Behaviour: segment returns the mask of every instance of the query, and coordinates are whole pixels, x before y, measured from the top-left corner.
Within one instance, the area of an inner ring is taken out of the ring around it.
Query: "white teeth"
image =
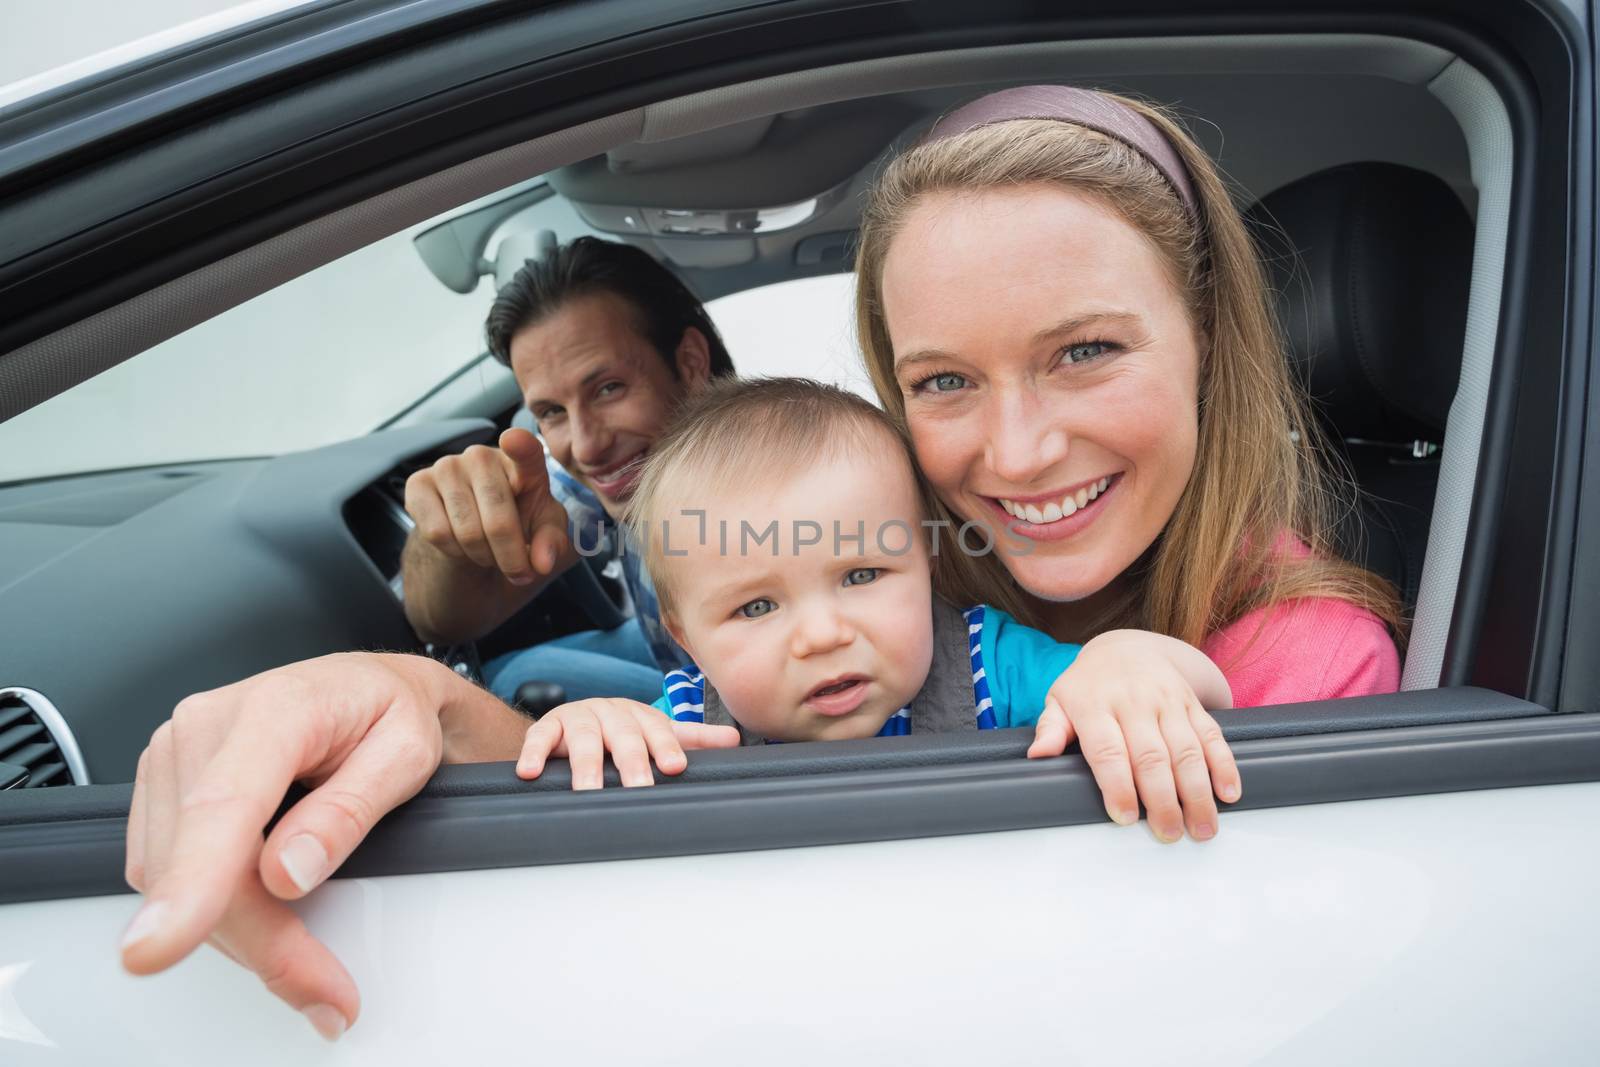
[[[1002,498],[997,498],[1003,509],[1011,516],[1036,524],[1055,522],[1062,518],[1069,517],[1095,499],[1106,490],[1111,480],[1108,476],[1068,494],[1059,502],[1047,502],[1042,510],[1034,504],[1025,504]]]

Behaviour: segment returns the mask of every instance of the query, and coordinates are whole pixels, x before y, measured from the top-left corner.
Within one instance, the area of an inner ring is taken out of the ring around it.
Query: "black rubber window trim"
[[[359,877],[741,851],[1097,823],[1106,817],[1088,767],[1076,754],[1041,762],[1022,759],[1031,731],[1010,731],[787,746],[694,754],[687,773],[649,790],[610,789],[573,794],[564,764],[556,763],[536,784],[516,780],[509,762],[443,768],[420,794],[383,821],[337,876]],[[1600,780],[1600,714],[1560,715],[1501,694],[1469,690],[1440,690],[1222,714],[1246,783],[1239,810],[1468,790]],[[125,892],[122,856],[130,786],[121,784],[0,798],[0,903]]]

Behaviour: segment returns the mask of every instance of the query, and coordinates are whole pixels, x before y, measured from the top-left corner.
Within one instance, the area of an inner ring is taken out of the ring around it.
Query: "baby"
[[[684,769],[683,742],[705,748],[768,741],[840,740],[912,733],[1034,726],[1030,757],[1060,755],[1075,733],[1066,708],[1114,701],[1148,710],[1149,729],[1160,731],[1164,715],[1207,716],[1202,707],[1231,707],[1231,695],[1220,671],[1200,651],[1174,639],[1140,631],[1110,631],[1081,647],[1057,642],[991,606],[952,607],[933,595],[931,553],[966,551],[951,531],[928,524],[929,504],[903,437],[879,408],[843,390],[798,378],[715,382],[691,400],[652,450],[626,516],[657,592],[663,623],[695,663],[665,676],[663,697],[653,707],[626,700],[586,700],[557,707],[529,729],[517,773],[536,778],[550,754],[570,757],[575,788],[599,787],[603,751],[610,751],[626,786],[652,783],[646,751],[664,774]],[[1205,754],[1220,790],[1237,775],[1220,736]],[[1111,814],[1121,823],[1138,816],[1124,808]]]

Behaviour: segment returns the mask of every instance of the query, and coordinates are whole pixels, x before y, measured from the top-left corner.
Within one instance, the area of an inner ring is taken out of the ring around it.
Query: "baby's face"
[[[870,738],[925,684],[932,656],[931,579],[917,498],[910,473],[888,443],[876,457],[845,449],[772,487],[753,475],[750,487],[713,501],[684,500],[683,509],[705,508],[703,545],[700,516],[676,511],[668,517],[665,565],[679,604],[672,623],[678,637],[734,716],[747,729],[777,741]]]

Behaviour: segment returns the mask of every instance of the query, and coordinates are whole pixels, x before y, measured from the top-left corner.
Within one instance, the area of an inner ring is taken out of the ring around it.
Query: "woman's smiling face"
[[[1195,465],[1199,346],[1183,301],[1159,253],[1140,232],[1100,200],[1046,184],[1007,189],[929,194],[914,204],[885,256],[881,285],[884,313],[913,443],[922,469],[945,503],[960,517],[1015,532],[996,538],[1003,561],[1024,589],[1048,601],[1078,601],[1105,589],[1155,541],[1173,513]]]

